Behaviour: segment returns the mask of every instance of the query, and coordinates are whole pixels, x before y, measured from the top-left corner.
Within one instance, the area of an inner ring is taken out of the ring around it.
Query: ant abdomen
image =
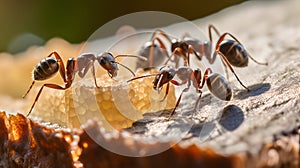
[[[231,99],[232,95],[232,90],[229,84],[224,77],[217,73],[212,73],[207,79],[207,84],[208,88],[213,95],[220,99],[225,101],[229,101]]]
[[[168,54],[166,50],[165,50],[155,43],[154,42],[153,49],[152,57],[153,57],[151,61],[152,61],[151,66],[149,61],[147,61],[139,59],[136,64],[137,68],[152,68],[149,66],[155,67],[159,66],[167,57],[168,59]],[[147,58],[148,60],[150,56],[150,52],[152,45],[152,43],[151,42],[147,42],[140,50],[138,53],[138,54]]]
[[[223,56],[225,56],[232,66],[239,67],[246,67],[248,64],[248,54],[244,47],[240,44],[237,42],[233,40],[225,40],[220,44],[220,48],[219,51],[225,55]]]
[[[49,57],[40,61],[36,66],[34,70],[33,75],[34,80],[43,80],[47,79],[51,77],[59,70],[59,66],[56,59]]]

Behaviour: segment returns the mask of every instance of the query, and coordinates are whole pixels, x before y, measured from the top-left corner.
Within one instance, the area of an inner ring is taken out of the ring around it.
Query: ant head
[[[117,74],[118,67],[114,57],[111,53],[107,52],[103,52],[105,53],[99,53],[101,54],[97,55],[97,60],[100,65],[106,70],[107,70],[108,73],[110,77],[114,77],[118,75]]]
[[[174,77],[176,73],[176,69],[170,66],[164,66],[160,69],[159,73],[155,76],[153,83],[153,85],[154,83],[153,88],[156,90],[160,88],[165,84],[171,81]]]

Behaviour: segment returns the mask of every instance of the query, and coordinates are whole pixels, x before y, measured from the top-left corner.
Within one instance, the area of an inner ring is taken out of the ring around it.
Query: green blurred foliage
[[[35,44],[41,44],[53,37],[60,37],[72,43],[78,43],[87,39],[89,35],[99,28],[102,25],[111,20],[120,16],[134,12],[150,10],[169,12],[186,18],[192,20],[205,16],[218,11],[226,7],[242,2],[244,0],[197,0],[193,1],[189,0],[165,0],[157,1],[149,0],[145,1],[139,0],[129,0],[123,1],[109,0],[103,1],[56,0],[26,0],[22,1],[18,0],[0,0],[0,51],[6,51],[14,53],[19,52],[23,50],[30,45]],[[27,43],[25,44],[11,47],[14,39],[25,33],[29,33],[35,35],[30,37],[34,39],[32,43],[19,40],[19,43]]]

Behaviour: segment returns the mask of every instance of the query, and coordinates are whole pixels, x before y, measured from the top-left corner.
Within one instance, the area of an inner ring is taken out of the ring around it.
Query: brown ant
[[[179,104],[183,93],[188,91],[192,83],[195,88],[197,92],[200,94],[194,106],[193,115],[200,101],[202,94],[201,90],[206,82],[209,90],[213,95],[221,100],[228,101],[232,98],[232,90],[230,86],[223,76],[217,73],[213,73],[211,69],[209,68],[206,69],[202,78],[201,71],[199,68],[194,70],[187,66],[180,67],[177,69],[173,67],[169,66],[163,66],[157,74],[153,74],[136,77],[129,80],[126,82],[130,82],[137,79],[153,76],[155,76],[153,83],[153,89],[158,91],[159,93],[163,86],[163,85],[167,84],[166,88],[166,92],[163,99],[160,101],[163,101],[166,97],[168,95],[170,82],[175,85],[178,86],[185,84],[188,86],[183,90],[178,99],[175,106],[167,120],[170,120],[175,113],[175,111]],[[173,79],[176,74],[181,81],[177,81]]]
[[[117,76],[118,66],[116,65],[120,65],[128,70],[135,76],[134,72],[124,65],[115,61],[116,58],[121,57],[134,57],[145,60],[146,58],[140,56],[130,55],[118,55],[114,57],[111,53],[107,52],[102,53],[96,56],[96,55],[89,53],[85,53],[79,56],[77,59],[73,58],[69,58],[65,67],[63,62],[60,56],[57,52],[53,52],[47,57],[40,61],[36,66],[33,72],[33,81],[28,90],[23,96],[23,98],[28,94],[32,87],[35,83],[35,81],[42,81],[50,78],[59,71],[60,75],[66,85],[63,87],[56,84],[47,83],[42,86],[39,91],[30,109],[30,110],[26,116],[29,116],[43,89],[45,87],[62,90],[68,89],[72,84],[76,73],[78,73],[79,77],[83,78],[91,67],[95,85],[99,88],[96,81],[94,63],[97,60],[101,67],[103,67],[108,73],[111,78]],[[51,57],[53,54],[55,58]]]

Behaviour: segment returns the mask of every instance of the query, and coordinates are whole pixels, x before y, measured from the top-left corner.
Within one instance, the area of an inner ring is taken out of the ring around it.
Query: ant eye
[[[170,73],[168,73],[167,76],[168,79],[172,79],[173,77],[174,76]]]
[[[106,60],[102,58],[101,60],[100,58],[100,64],[106,64]]]

